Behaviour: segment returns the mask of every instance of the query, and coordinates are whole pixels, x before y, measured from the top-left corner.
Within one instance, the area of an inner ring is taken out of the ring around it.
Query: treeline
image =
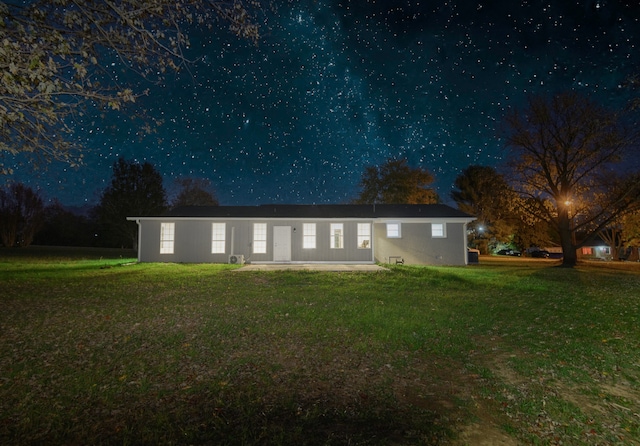
[[[80,212],[66,208],[57,199],[51,205],[45,205],[43,199],[38,192],[20,183],[12,183],[0,189],[0,239],[4,247],[24,247],[32,245],[100,247],[123,248],[137,248],[137,226],[135,222],[127,221],[125,217],[160,214],[172,207],[191,205],[217,205],[218,201],[207,180],[187,178],[177,180],[180,191],[172,203],[168,202],[161,176],[150,163],[140,164],[120,158],[113,166],[113,175],[110,185],[102,192],[98,205]]]
[[[637,167],[640,132],[632,125],[637,119],[636,108],[620,112],[602,107],[590,99],[573,92],[546,97],[532,97],[525,108],[511,112],[505,119],[503,138],[506,149],[502,172],[488,166],[469,166],[456,178],[451,198],[461,210],[478,218],[469,225],[469,245],[487,253],[501,244],[524,250],[533,246],[560,246],[563,254],[563,265],[572,266],[577,260],[576,251],[599,238],[605,241],[613,250],[640,246],[640,172]],[[161,214],[171,206],[218,204],[208,182],[189,179],[181,180],[182,191],[172,203],[168,203],[161,176],[150,163],[139,164],[121,159],[114,163],[112,181],[102,194],[99,204],[85,216],[73,214],[57,204],[45,208],[37,193],[19,184],[11,185],[0,193],[0,231],[4,246],[26,246],[31,243],[136,248],[137,225],[125,217]],[[405,159],[389,159],[380,165],[366,167],[359,184],[360,192],[354,203],[425,204],[440,202],[440,198],[431,187],[433,176],[424,169],[410,167]]]

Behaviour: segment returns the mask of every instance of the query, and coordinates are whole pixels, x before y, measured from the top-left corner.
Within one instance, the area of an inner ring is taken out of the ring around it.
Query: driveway
[[[248,264],[238,269],[233,270],[234,272],[255,271],[297,270],[312,271],[348,272],[367,272],[388,271],[388,269],[375,264],[305,264],[297,264]]]

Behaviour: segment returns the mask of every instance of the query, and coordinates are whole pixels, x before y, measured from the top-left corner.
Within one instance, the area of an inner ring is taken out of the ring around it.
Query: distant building
[[[596,236],[585,245],[577,250],[577,258],[580,260],[601,260],[605,261],[616,260],[613,256],[613,250],[611,246],[600,237]]]

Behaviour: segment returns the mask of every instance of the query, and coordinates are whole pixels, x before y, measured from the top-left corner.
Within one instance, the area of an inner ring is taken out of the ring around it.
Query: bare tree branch
[[[631,150],[637,150],[638,135],[624,127],[620,115],[605,109],[588,99],[573,93],[564,93],[551,98],[533,97],[524,112],[516,111],[506,117],[506,145],[511,151],[512,182],[521,196],[529,198],[525,202],[535,207],[538,217],[548,222],[557,233],[563,248],[565,265],[573,265],[576,261],[576,250],[640,200],[640,183],[638,173],[621,173],[620,163]]]

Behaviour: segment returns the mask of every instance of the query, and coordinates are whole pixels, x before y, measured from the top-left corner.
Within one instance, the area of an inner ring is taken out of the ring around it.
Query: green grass
[[[509,439],[516,444],[637,444],[640,433],[640,271],[633,265],[624,270],[584,264],[574,269],[557,268],[552,262],[482,260],[476,267],[393,267],[385,273],[238,272],[230,265],[135,264],[128,252],[35,250],[0,252],[0,444],[155,444],[302,445],[475,443],[477,439]]]

